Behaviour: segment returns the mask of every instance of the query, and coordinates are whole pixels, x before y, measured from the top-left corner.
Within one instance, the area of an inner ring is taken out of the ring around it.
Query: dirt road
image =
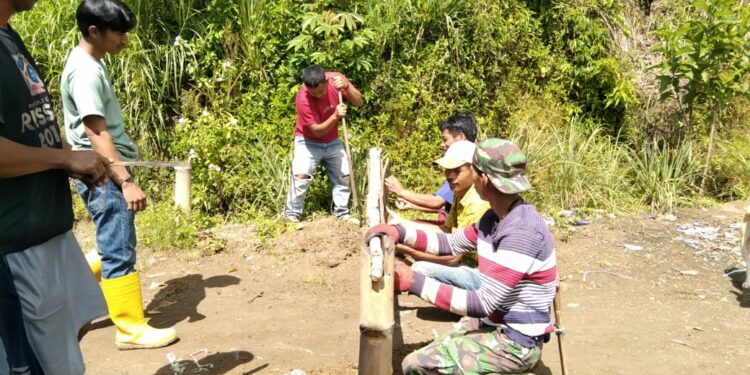
[[[265,248],[246,226],[224,226],[215,233],[227,240],[227,249],[219,254],[193,261],[139,249],[144,297],[153,326],[175,326],[181,339],[175,345],[155,350],[119,351],[114,348],[114,328],[104,319],[81,342],[89,374],[175,374],[167,359],[168,352],[181,360],[185,374],[283,374],[298,368],[309,374],[355,374],[358,350],[358,277],[360,240],[359,229],[329,218],[306,223],[304,229],[287,231]],[[569,235],[556,234],[570,374],[715,374],[750,372],[750,292],[738,288],[743,271],[724,277],[724,271],[743,265],[731,246],[735,230],[730,226],[741,218],[740,202],[710,209],[683,209],[671,217],[651,217],[645,214],[622,217],[599,216]],[[457,317],[433,307],[414,296],[399,296],[394,363],[397,374],[401,357],[429,342],[436,332],[445,332]],[[545,346],[542,363],[536,368],[536,374],[560,374],[555,338]],[[84,223],[75,229],[85,249],[92,249],[93,227]],[[695,228],[718,228],[715,245],[701,237],[707,234]],[[205,368],[201,373],[190,358],[192,353]]]

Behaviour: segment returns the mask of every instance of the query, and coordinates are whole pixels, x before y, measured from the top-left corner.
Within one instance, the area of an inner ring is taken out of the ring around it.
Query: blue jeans
[[[111,181],[104,185],[91,189],[80,181],[75,180],[76,188],[83,201],[85,206],[96,226],[96,234],[97,250],[101,256],[102,266],[102,278],[111,279],[127,275],[135,271],[136,254],[135,249],[137,240],[134,221],[135,213],[128,210],[127,203],[120,187]]]
[[[312,182],[314,169],[320,164],[325,168],[332,185],[332,193],[334,208],[334,216],[341,218],[349,214],[348,206],[350,194],[349,180],[350,168],[342,141],[338,139],[328,143],[318,143],[299,137],[295,137],[294,144],[294,154],[292,162],[292,174],[291,183],[286,202],[285,216],[298,219],[302,216],[306,194]],[[297,175],[303,175],[308,178],[298,178]]]
[[[447,284],[466,290],[478,290],[480,286],[480,280],[479,271],[475,268],[462,265],[455,267],[448,266],[426,261],[419,261],[414,263],[411,267],[413,271]]]

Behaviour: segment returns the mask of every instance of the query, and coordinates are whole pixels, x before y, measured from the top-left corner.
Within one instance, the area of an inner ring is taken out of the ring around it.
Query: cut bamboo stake
[[[379,237],[375,237],[362,250],[360,280],[360,329],[359,374],[368,375],[392,374],[393,329],[395,324],[393,315],[394,295],[393,273],[394,259],[393,245]],[[381,152],[380,148],[374,148],[369,151],[368,171],[367,221],[369,226],[380,224],[383,220],[380,211],[383,187]]]
[[[561,291],[558,285],[558,288],[556,294],[553,300],[553,307],[555,318],[555,331],[557,336],[557,340],[561,367],[562,375],[567,375],[567,365],[565,361],[565,357],[563,345],[563,341],[564,329],[562,325],[561,318],[561,314],[559,310],[561,305],[560,297]]]
[[[350,187],[352,195],[352,205],[355,209],[360,220],[360,227],[362,223],[361,216],[361,208],[359,203],[354,174],[354,166],[352,160],[350,148],[348,138],[349,138],[348,131],[346,123],[346,119],[345,117],[341,119],[344,133],[343,139],[344,138],[345,151],[347,159],[350,169],[349,179]],[[338,95],[339,103],[343,103],[343,99],[341,91],[338,91]]]
[[[191,212],[191,166],[189,162],[185,165],[175,167],[175,204],[186,212]]]

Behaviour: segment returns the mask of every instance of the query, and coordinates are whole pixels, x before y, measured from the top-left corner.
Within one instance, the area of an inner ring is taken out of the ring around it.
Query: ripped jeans
[[[338,139],[328,143],[319,143],[307,140],[302,137],[295,137],[294,144],[294,154],[292,162],[292,170],[291,183],[286,202],[285,217],[301,219],[306,194],[312,182],[313,173],[319,164],[325,168],[332,185],[332,195],[334,207],[334,215],[339,218],[345,217],[350,214],[348,206],[350,194],[349,180],[350,168],[342,141]],[[298,175],[303,175],[308,178],[299,178]]]

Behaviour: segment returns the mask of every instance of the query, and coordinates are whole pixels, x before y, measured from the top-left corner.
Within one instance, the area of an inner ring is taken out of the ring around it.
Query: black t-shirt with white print
[[[72,229],[73,219],[71,194],[67,174],[64,170],[49,170],[42,172],[11,178],[0,178],[0,255],[22,250],[45,242]],[[59,128],[52,109],[49,95],[32,58],[17,33],[9,26],[5,28],[0,27],[0,136],[14,142],[33,147],[46,147],[63,148]]]

